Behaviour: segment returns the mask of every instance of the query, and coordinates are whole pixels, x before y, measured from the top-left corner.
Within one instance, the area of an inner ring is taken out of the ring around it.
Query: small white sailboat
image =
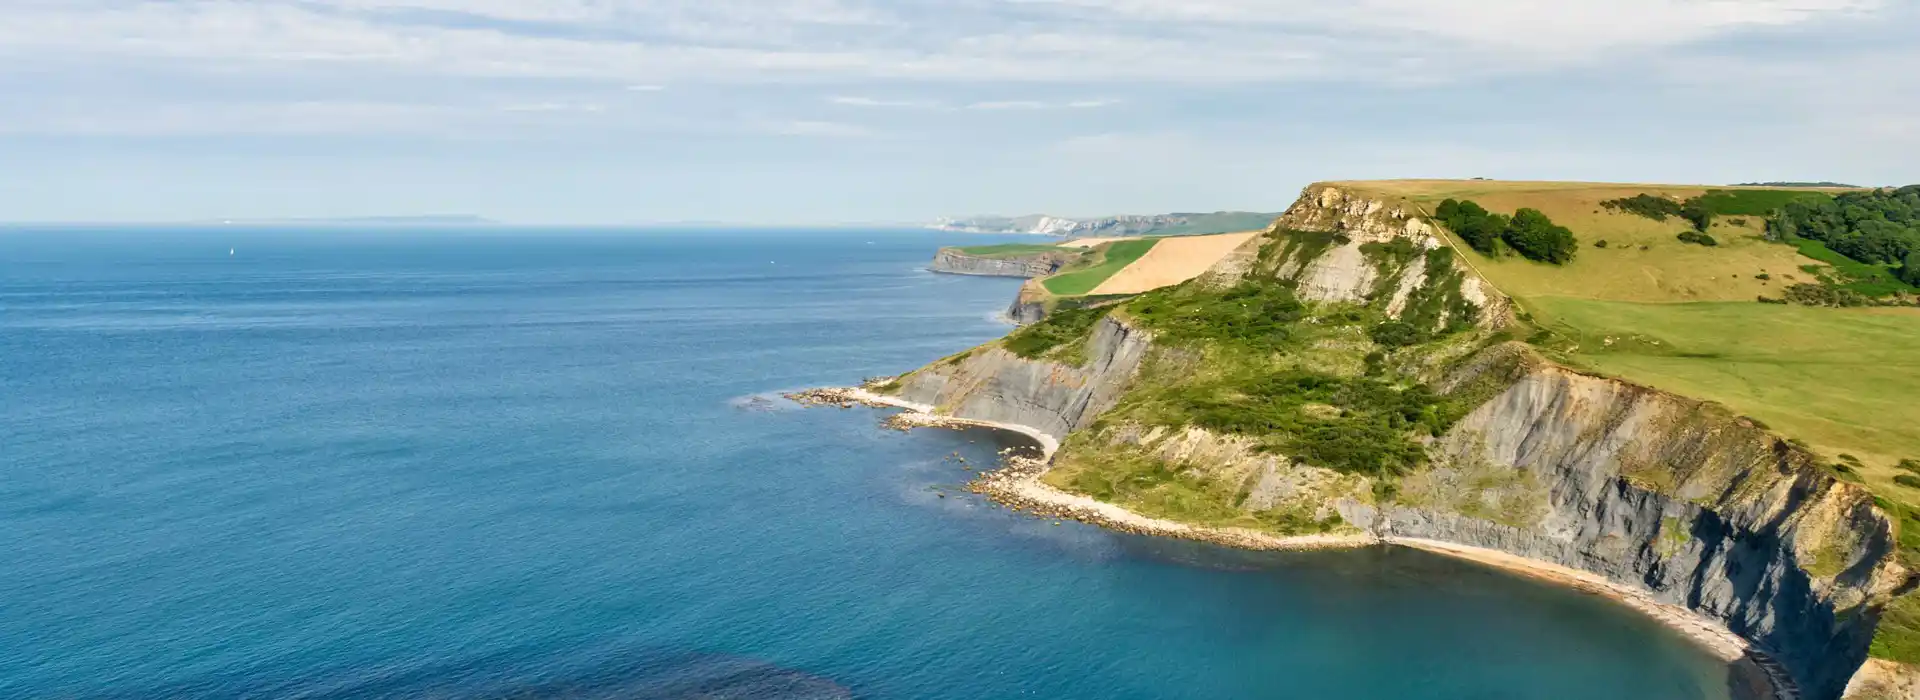
[[[235,249],[231,248],[230,247],[229,253],[230,257],[234,256],[235,254]]]

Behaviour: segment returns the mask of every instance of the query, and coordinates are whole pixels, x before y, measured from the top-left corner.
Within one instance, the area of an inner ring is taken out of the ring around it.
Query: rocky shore
[[[1379,540],[1367,535],[1318,535],[1283,537],[1245,529],[1200,527],[1147,517],[1114,505],[1056,489],[1039,480],[1048,469],[1047,461],[1016,455],[1006,455],[1001,469],[982,473],[967,485],[967,489],[1012,510],[1050,519],[1073,520],[1124,533],[1183,539],[1242,549],[1276,551],[1356,548],[1378,544]]]
[[[827,388],[788,393],[784,397],[808,406],[899,408],[906,410],[887,419],[886,426],[893,429],[987,427],[1016,432],[1035,439],[1041,447],[1038,456],[1014,448],[1002,451],[1000,469],[982,471],[965,488],[1009,509],[1044,519],[1071,520],[1130,534],[1173,538],[1243,549],[1267,551],[1346,549],[1380,545],[1404,546],[1476,562],[1612,599],[1678,632],[1730,664],[1729,683],[1737,700],[1798,700],[1801,696],[1793,679],[1776,661],[1724,626],[1686,608],[1660,602],[1649,593],[1590,573],[1495,550],[1427,539],[1378,536],[1370,533],[1328,534],[1285,537],[1246,529],[1201,527],[1143,516],[1117,505],[1056,489],[1041,480],[1059,446],[1056,439],[1032,427],[936,415],[933,407],[875,393],[865,388]]]

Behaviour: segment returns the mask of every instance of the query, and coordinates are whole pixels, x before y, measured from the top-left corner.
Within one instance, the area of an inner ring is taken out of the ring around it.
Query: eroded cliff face
[[[1123,401],[1146,367],[1194,360],[1186,350],[1155,344],[1152,334],[1114,314],[1095,325],[1080,363],[1024,359],[993,344],[903,377],[899,395],[955,416],[1031,426],[1067,442],[1067,451],[1118,449],[1150,456],[1232,492],[1237,506],[1252,512],[1283,510],[1314,522],[1338,515],[1341,528],[1391,537],[1430,539],[1492,549],[1595,573],[1721,621],[1777,658],[1809,698],[1838,698],[1865,660],[1880,606],[1912,576],[1896,561],[1896,527],[1864,490],[1830,476],[1813,455],[1716,406],[1558,366],[1518,342],[1473,348],[1412,370],[1444,395],[1466,399],[1473,410],[1426,446],[1431,463],[1382,487],[1374,477],[1342,473],[1258,448],[1251,439],[1193,428],[1134,424],[1123,417],[1095,420]],[[1482,327],[1509,319],[1507,301],[1467,270],[1443,269],[1445,257],[1427,255],[1443,245],[1426,224],[1390,206],[1327,187],[1311,189],[1273,232],[1222,262],[1200,283],[1224,286],[1262,274],[1295,285],[1301,297],[1374,306],[1400,318],[1430,318],[1437,301],[1472,298]],[[1875,662],[1854,683],[1857,697],[1874,697],[1883,687],[1910,694],[1919,686],[1908,667]]]
[[[1816,466],[1816,457],[1717,407],[1624,382],[1589,376],[1542,361],[1518,344],[1491,348],[1448,381],[1455,387],[1487,380],[1486,372],[1517,376],[1505,390],[1460,421],[1434,447],[1435,469],[1406,480],[1399,498],[1383,504],[1344,504],[1347,521],[1385,536],[1430,538],[1492,549],[1588,571],[1650,590],[1657,598],[1724,621],[1728,628],[1775,654],[1811,697],[1836,697],[1865,658],[1874,630],[1868,606],[1894,592],[1909,575],[1895,561],[1895,527],[1864,490],[1840,481]]]
[[[1109,316],[1097,323],[1085,349],[1086,363],[1074,366],[1055,362],[1028,360],[991,344],[905,376],[896,395],[909,401],[935,406],[939,413],[960,417],[1029,426],[1058,438],[1084,427],[1118,400],[1130,383],[1152,343],[1144,332]]]
[[[1007,317],[1015,324],[1024,326],[1043,321],[1048,312],[1047,301],[1048,295],[1038,281],[1030,281],[1022,286],[1016,298],[1006,311]]]
[[[957,248],[941,248],[928,268],[932,271],[951,274],[1036,278],[1052,274],[1074,257],[1077,251],[1068,251],[1009,257],[990,257],[969,255]]]

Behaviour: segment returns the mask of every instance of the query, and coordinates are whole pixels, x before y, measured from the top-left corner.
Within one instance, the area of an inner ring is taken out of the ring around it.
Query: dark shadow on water
[[[1385,545],[1343,550],[1276,552],[1238,550],[1198,542],[1115,533],[1110,536],[1124,557],[1177,566],[1274,578],[1277,589],[1292,586],[1311,590],[1416,589],[1431,597],[1486,595],[1489,590],[1531,599],[1547,606],[1554,597],[1590,597],[1598,602],[1605,599],[1482,564],[1415,549]],[[1726,665],[1725,687],[1730,700],[1773,700],[1775,684],[1784,684],[1794,692],[1798,689],[1783,668],[1764,653],[1751,650],[1744,658]],[[1618,615],[1641,615],[1621,606]]]

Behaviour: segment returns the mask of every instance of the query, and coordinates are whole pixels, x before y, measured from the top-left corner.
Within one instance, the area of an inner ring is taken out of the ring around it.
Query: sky
[[[1225,210],[1280,211],[1313,180],[1424,177],[1711,183],[1826,179],[1870,185],[1920,181],[1920,0],[510,0],[0,0],[0,221],[128,221],[465,214],[518,223],[625,224],[700,221],[785,224],[922,221],[945,215],[1047,213],[1071,216]]]

